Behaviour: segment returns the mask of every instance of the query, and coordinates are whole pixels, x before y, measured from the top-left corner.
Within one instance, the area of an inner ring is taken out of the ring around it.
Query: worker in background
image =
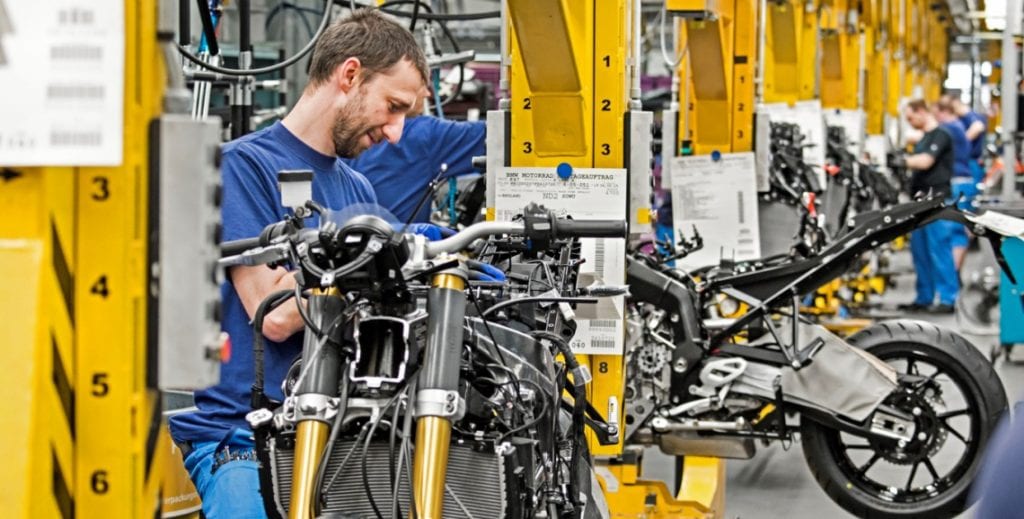
[[[426,193],[430,182],[436,178],[447,179],[473,173],[472,157],[485,155],[486,126],[484,122],[464,122],[444,120],[428,115],[410,117],[406,122],[401,141],[397,143],[386,142],[374,146],[358,157],[348,160],[349,166],[365,175],[373,186],[379,203],[403,223],[407,221],[430,223],[431,205],[429,199],[421,205],[416,214],[412,214]],[[445,172],[438,177],[443,164],[447,165]]]
[[[987,120],[986,116],[972,110],[962,101],[959,95],[947,94],[943,98],[952,108],[955,114],[959,118],[965,129],[966,136],[970,144],[970,164],[972,176],[976,184],[984,181],[985,174],[982,159],[985,143],[985,136],[987,129]]]
[[[977,181],[973,175],[971,153],[971,145],[965,132],[965,128],[948,97],[944,97],[934,104],[933,109],[941,128],[947,131],[952,139],[954,160],[953,173],[950,183],[952,200],[956,202],[960,209],[970,209],[977,194]],[[949,229],[955,269],[959,272],[966,254],[969,241],[966,227],[958,222],[944,221]]]
[[[411,32],[375,11],[362,10],[332,24],[317,42],[309,76],[309,82],[294,108],[283,120],[270,127],[226,144],[223,149],[223,240],[257,237],[265,226],[278,221],[288,210],[281,205],[276,176],[279,170],[313,170],[313,200],[335,212],[355,204],[374,204],[377,200],[369,181],[338,159],[354,157],[378,141],[399,142],[407,112],[425,93],[428,74],[425,58]],[[252,435],[243,417],[251,410],[250,390],[254,380],[251,319],[260,303],[273,292],[295,287],[295,279],[285,268],[234,266],[227,271],[227,282],[222,286],[223,328],[230,336],[233,348],[230,360],[222,366],[219,385],[195,393],[196,411],[175,416],[169,421],[172,437],[182,450],[186,466],[202,500],[204,514],[208,519],[266,517],[261,496]],[[295,304],[283,305],[267,315],[262,332],[268,341],[265,353],[266,390],[271,399],[282,400],[280,385],[291,363],[301,353],[304,325]]]
[[[949,227],[939,220],[911,232],[911,250],[916,276],[916,298],[912,303],[900,305],[900,309],[914,311],[931,311],[937,313],[952,313],[959,288],[959,282],[953,261]],[[950,183],[954,166],[953,140],[948,132],[942,128],[924,100],[916,99],[908,103],[904,109],[904,114],[910,126],[923,133],[914,147],[912,155],[897,158],[892,166],[910,168],[912,172],[910,183],[911,194],[930,193],[950,197]],[[939,303],[933,306],[937,294]]]

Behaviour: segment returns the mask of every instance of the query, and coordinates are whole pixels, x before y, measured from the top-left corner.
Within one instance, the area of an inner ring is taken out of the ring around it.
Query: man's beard
[[[363,106],[362,97],[358,96],[338,112],[332,130],[332,137],[336,155],[343,158],[353,158],[365,150],[360,142],[361,138],[372,129],[360,121],[357,115],[363,112]]]

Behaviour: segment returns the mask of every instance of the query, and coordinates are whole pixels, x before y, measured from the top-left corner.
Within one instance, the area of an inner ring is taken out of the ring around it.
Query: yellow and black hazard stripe
[[[76,511],[73,489],[68,475],[73,474],[76,432],[76,407],[74,385],[74,330],[75,324],[74,279],[67,250],[60,235],[69,236],[71,231],[58,228],[58,219],[49,214],[49,237],[50,265],[57,289],[53,296],[59,298],[66,313],[62,316],[59,312],[49,316],[50,321],[49,332],[51,360],[50,380],[58,399],[71,448],[66,459],[62,461],[60,451],[51,440],[50,446],[51,468],[51,492],[61,519],[74,519]],[[62,344],[60,336],[53,328],[66,319],[71,344]],[[59,432],[61,420],[54,420],[49,423],[54,429],[54,439],[64,436]]]

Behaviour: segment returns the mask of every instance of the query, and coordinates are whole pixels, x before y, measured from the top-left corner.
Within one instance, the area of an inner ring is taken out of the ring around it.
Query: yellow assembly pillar
[[[10,398],[0,399],[0,436],[8,476],[0,492],[0,506],[8,518],[79,517],[130,518],[153,517],[157,510],[161,460],[157,454],[160,413],[155,376],[148,376],[146,339],[147,127],[159,113],[164,83],[163,59],[156,40],[156,3],[152,0],[125,0],[124,143],[122,163],[117,167],[5,168],[0,176],[0,201],[6,209],[0,226],[0,268],[5,274],[0,307],[6,320],[0,335],[4,344],[0,359],[7,368],[7,387],[15,389]]]
[[[615,0],[615,5],[604,5],[599,9],[591,2],[564,0],[510,0],[507,5],[510,22],[511,91],[510,166],[553,167],[565,161],[578,167],[621,168],[624,162],[624,117],[627,107],[626,76],[626,16],[628,5],[624,0]],[[581,356],[580,360],[589,364],[593,379],[588,399],[604,412],[609,401],[618,402],[616,422],[623,425],[624,357],[614,355]],[[596,456],[616,456],[621,453],[622,439],[617,445],[600,446],[588,430],[591,452]]]

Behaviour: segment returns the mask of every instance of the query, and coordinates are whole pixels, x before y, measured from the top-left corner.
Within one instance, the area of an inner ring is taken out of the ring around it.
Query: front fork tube
[[[427,340],[422,371],[419,376],[416,398],[417,429],[413,470],[413,488],[415,507],[412,519],[441,519],[453,415],[458,405],[459,370],[466,302],[465,279],[459,272],[446,271],[434,276],[427,300],[428,319]]]
[[[318,333],[307,326],[302,353],[302,370],[306,372],[295,391],[296,440],[290,503],[288,514],[289,519],[309,519],[313,517],[313,500],[316,475],[319,462],[329,435],[328,402],[337,396],[341,365],[341,353],[335,345],[340,344],[341,328],[335,321],[341,314],[343,302],[336,287],[324,290],[315,290],[308,300],[308,314],[312,323],[323,333],[330,334],[332,340],[322,345]]]

